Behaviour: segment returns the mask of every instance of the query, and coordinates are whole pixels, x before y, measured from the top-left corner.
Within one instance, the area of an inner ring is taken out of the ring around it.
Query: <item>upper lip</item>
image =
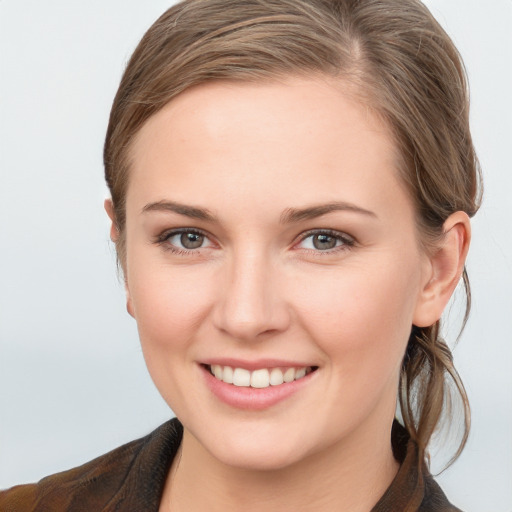
[[[228,366],[234,368],[242,368],[251,371],[267,368],[298,368],[311,367],[316,365],[299,361],[293,361],[281,359],[268,358],[253,360],[247,360],[231,358],[223,358],[209,358],[200,361],[200,364],[211,366],[215,365],[224,366]]]

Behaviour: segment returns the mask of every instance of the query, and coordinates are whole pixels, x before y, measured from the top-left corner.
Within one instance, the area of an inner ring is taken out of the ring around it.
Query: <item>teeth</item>
[[[270,385],[276,386],[281,384],[284,382],[283,373],[279,368],[275,368],[271,370],[270,375]]]
[[[239,387],[266,388],[270,386],[275,386],[301,379],[312,371],[311,367],[292,368],[294,367],[287,368],[284,372],[280,368],[264,369],[259,369],[252,372],[242,368],[233,368],[228,366],[212,365],[210,368],[211,373],[218,379],[228,384],[232,384]]]
[[[212,368],[213,373],[217,379],[222,380],[223,378],[223,368],[219,365],[213,365]]]
[[[252,372],[251,377],[250,384],[251,382],[251,387],[256,388],[264,388],[269,387],[270,383],[270,375],[268,369],[261,369]]]
[[[241,387],[249,387],[251,380],[251,372],[245,369],[239,368],[235,368],[233,374],[233,385]]]
[[[306,368],[300,368],[299,370],[298,368],[295,374],[295,380],[297,380],[303,378],[306,374]]]
[[[288,368],[285,372],[283,376],[284,382],[286,383],[293,382],[291,381],[295,380],[295,368]]]
[[[228,366],[225,366],[223,370],[223,375],[222,379],[225,383],[232,384],[233,384],[233,373],[234,373],[232,368]]]

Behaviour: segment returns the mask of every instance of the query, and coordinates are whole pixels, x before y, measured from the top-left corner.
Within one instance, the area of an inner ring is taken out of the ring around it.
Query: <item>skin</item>
[[[142,127],[131,149],[132,165],[126,204],[126,259],[124,263],[128,310],[136,320],[148,369],[159,391],[186,428],[183,441],[166,486],[160,510],[276,510],[369,511],[390,484],[398,468],[391,451],[390,432],[395,410],[400,366],[412,325],[432,325],[439,317],[461,275],[469,240],[469,220],[461,211],[446,220],[444,239],[437,249],[427,254],[420,243],[413,203],[398,178],[395,147],[387,127],[365,107],[352,99],[339,83],[315,77],[256,84],[211,83],[192,88],[171,101]],[[253,361],[266,357],[297,361],[318,367],[298,393],[268,408],[259,411],[237,409],[219,400],[205,384],[201,361],[219,356]],[[181,254],[180,236],[169,237],[170,229],[193,228],[206,234],[201,247]],[[342,202],[344,207],[318,216],[281,223],[286,211]],[[214,219],[198,219],[174,211],[147,207],[164,201],[206,209]],[[333,249],[315,248],[310,230],[335,232]],[[112,205],[107,200],[106,208],[113,220]],[[113,223],[112,239],[119,236]]]

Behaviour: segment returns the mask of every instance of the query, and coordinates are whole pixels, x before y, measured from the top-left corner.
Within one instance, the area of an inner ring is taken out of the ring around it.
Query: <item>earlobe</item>
[[[113,242],[116,243],[119,237],[119,232],[117,226],[113,204],[112,199],[109,198],[104,200],[104,206],[105,210],[111,221],[110,233],[110,237]]]
[[[127,285],[125,285],[126,301],[126,308],[128,313],[134,318],[135,318],[134,310],[132,301],[131,299],[129,290]]]
[[[470,220],[466,213],[459,211],[452,214],[445,222],[443,228],[444,235],[438,247],[430,257],[430,271],[420,292],[413,320],[414,326],[425,327],[432,325],[439,319],[462,276],[471,238]]]

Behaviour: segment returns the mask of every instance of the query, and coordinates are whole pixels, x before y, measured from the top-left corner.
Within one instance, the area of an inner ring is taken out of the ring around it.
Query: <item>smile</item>
[[[219,381],[239,387],[248,387],[260,389],[292,382],[303,378],[317,368],[312,366],[296,368],[292,367],[282,369],[280,368],[264,368],[251,371],[243,368],[234,368],[230,366],[212,365],[207,367],[211,374]]]

